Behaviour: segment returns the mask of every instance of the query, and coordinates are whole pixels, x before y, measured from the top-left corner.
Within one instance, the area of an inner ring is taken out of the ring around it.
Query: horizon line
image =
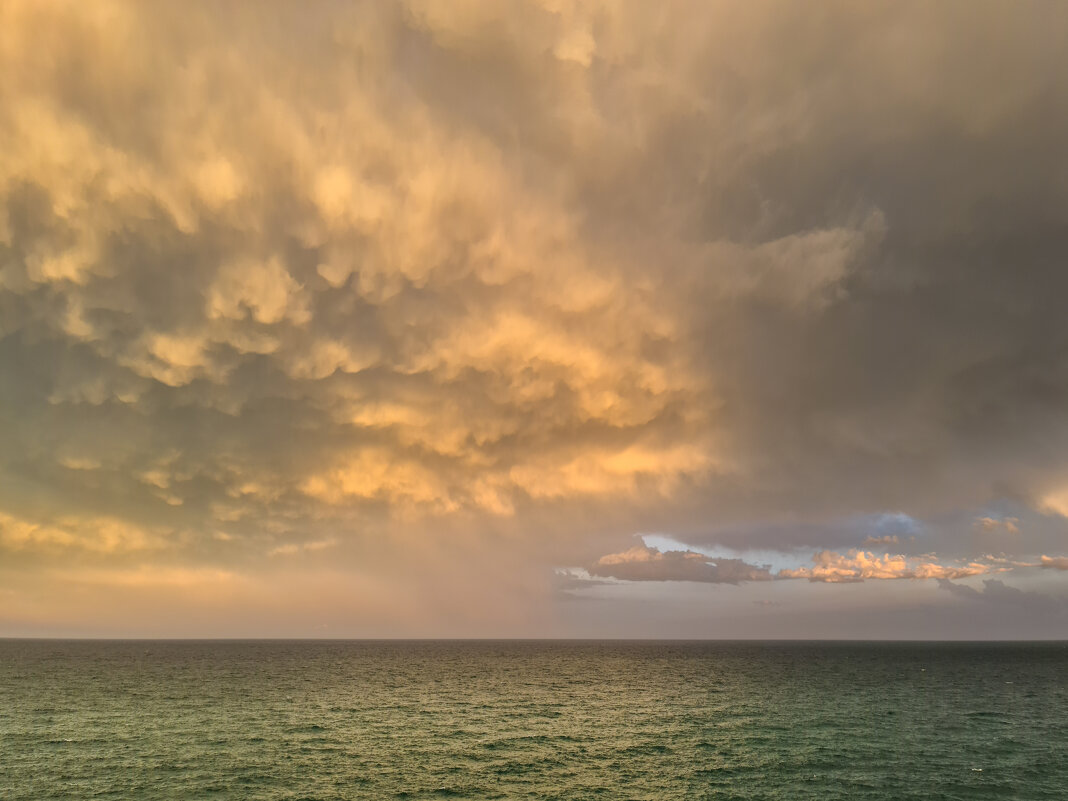
[[[212,637],[76,636],[72,637],[52,636],[12,636],[0,635],[0,642],[103,642],[118,643],[143,642],[208,643],[212,642],[277,643],[475,643],[687,643],[807,643],[840,644],[1024,644],[1032,643],[1053,644],[1068,644],[1068,638],[977,639],[917,638],[675,638],[653,637]]]

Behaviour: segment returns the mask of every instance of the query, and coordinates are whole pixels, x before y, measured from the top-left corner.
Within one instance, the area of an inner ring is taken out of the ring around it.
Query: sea
[[[9,801],[64,799],[650,799],[880,799],[1021,799],[1068,799],[1068,643],[944,643],[573,641],[94,641],[0,640],[0,800]]]

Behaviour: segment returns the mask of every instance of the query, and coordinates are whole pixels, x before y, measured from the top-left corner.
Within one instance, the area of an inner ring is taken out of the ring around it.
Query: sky
[[[0,637],[600,637],[956,639],[1068,638],[1068,5],[1040,2],[599,2],[471,0],[321,3],[8,0],[0,5]]]

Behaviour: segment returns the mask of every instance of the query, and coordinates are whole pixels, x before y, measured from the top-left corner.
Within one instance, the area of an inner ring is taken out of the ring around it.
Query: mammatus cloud
[[[624,552],[603,556],[588,569],[589,575],[608,577],[630,581],[683,581],[737,584],[741,582],[771,580],[772,576],[768,567],[749,564],[740,559],[733,558],[713,557],[691,551],[663,551],[643,545],[637,545]]]
[[[690,324],[626,248],[585,228],[581,184],[594,179],[578,166],[617,125],[594,112],[585,76],[588,20],[531,5],[510,10],[534,25],[520,25],[490,3],[455,16],[404,3],[320,10],[323,25],[294,34],[283,6],[266,13],[192,5],[180,16],[164,5],[15,3],[3,10],[4,111],[0,283],[4,299],[5,370],[22,391],[5,397],[12,453],[26,454],[6,471],[36,477],[40,498],[0,498],[17,513],[44,526],[79,494],[131,525],[187,530],[205,556],[217,541],[243,543],[267,555],[323,539],[323,529],[389,528],[448,516],[475,527],[535,506],[631,499],[639,506],[658,503],[682,485],[727,468],[712,420],[717,404],[713,384],[681,346]],[[724,240],[724,274],[716,289],[736,297],[780,292],[793,305],[837,282],[868,235],[842,226],[749,246]],[[533,139],[522,149],[482,113],[509,114]],[[488,92],[484,109],[440,104],[444,94],[469,94],[471,80]],[[636,142],[619,141],[613,159],[622,166],[637,153]],[[501,83],[464,73],[472,57]],[[786,273],[776,247],[806,263]],[[19,372],[30,364],[57,365],[29,377]]]
[[[1068,122],[1048,101],[1068,92],[1061,7],[901,2],[812,9],[805,4],[475,2],[436,4],[405,0],[321,5],[9,0],[0,5],[0,562],[0,572],[42,580],[41,598],[71,601],[63,570],[95,571],[95,586],[152,587],[136,576],[248,576],[242,599],[255,608],[270,571],[336,569],[337,607],[394,621],[504,614],[522,620],[552,597],[551,566],[588,564],[635,579],[686,575],[703,582],[760,580],[764,567],[680,552],[629,551],[603,566],[597,556],[625,549],[634,530],[667,531],[698,548],[836,549],[803,576],[825,581],[974,569],[976,553],[1011,548],[1019,558],[1060,551],[1068,450],[1063,254],[1068,188],[1050,165],[1065,162]],[[921,558],[840,554],[862,538],[844,522],[877,515],[865,546],[907,551],[913,535],[961,568]],[[972,524],[982,509],[1012,512]]]

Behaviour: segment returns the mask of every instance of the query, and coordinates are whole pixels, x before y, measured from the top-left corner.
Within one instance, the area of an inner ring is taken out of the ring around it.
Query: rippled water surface
[[[570,799],[1068,799],[1068,644],[933,644],[517,642],[100,642],[0,641],[0,799],[374,799],[487,798]]]

